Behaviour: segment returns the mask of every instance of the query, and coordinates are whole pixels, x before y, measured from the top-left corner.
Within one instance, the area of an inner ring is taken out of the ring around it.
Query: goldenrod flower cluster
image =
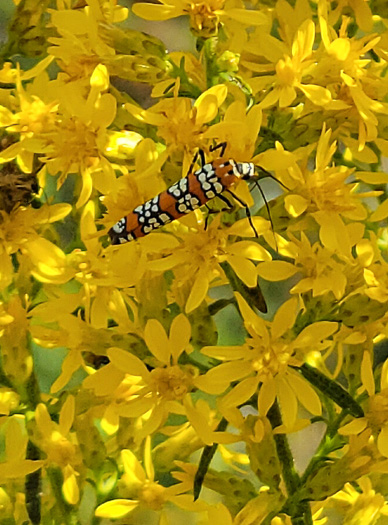
[[[269,0],[164,0],[127,6],[123,0],[16,0],[1,50],[0,81],[0,525],[122,524],[283,525],[341,523],[349,525],[383,524],[387,516],[388,430],[388,363],[385,343],[388,336],[388,172],[388,7],[378,0]],[[107,232],[117,221],[200,166],[200,149],[209,163],[219,157],[221,143],[226,145],[224,158],[255,165],[254,185],[239,181],[224,201],[218,198],[153,233],[119,246],[111,246]],[[192,51],[169,51],[160,36],[172,17],[178,19],[176,39],[189,36],[194,43]],[[158,22],[159,37],[128,28],[135,17]]]

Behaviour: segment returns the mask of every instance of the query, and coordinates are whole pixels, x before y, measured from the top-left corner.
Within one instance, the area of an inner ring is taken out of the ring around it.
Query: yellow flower
[[[119,416],[133,418],[145,415],[145,425],[138,438],[154,432],[164,423],[170,412],[184,415],[185,411],[182,402],[193,388],[193,378],[195,371],[193,367],[179,364],[178,359],[183,352],[188,350],[191,333],[191,327],[186,317],[180,314],[172,321],[169,338],[160,323],[154,319],[148,320],[144,332],[144,338],[151,355],[148,361],[153,370],[148,369],[142,360],[130,353],[120,348],[110,348],[107,353],[111,363],[88,378],[84,382],[84,387],[93,389],[96,395],[110,395],[112,398],[102,422],[105,429],[111,433],[117,430]]]
[[[213,368],[203,376],[196,378],[195,383],[200,389],[213,394],[222,394],[233,382],[239,381],[219,402],[220,409],[226,412],[248,401],[261,385],[258,395],[258,408],[260,416],[265,416],[277,397],[280,404],[285,430],[290,431],[295,427],[297,416],[298,401],[308,410],[314,414],[321,414],[321,406],[319,397],[311,386],[293,368],[301,365],[312,348],[319,351],[331,346],[330,336],[337,330],[337,323],[323,321],[310,324],[297,335],[292,334],[292,328],[299,310],[296,299],[290,299],[279,308],[272,322],[264,321],[252,310],[240,295],[235,294],[249,337],[244,345],[239,347],[205,347],[200,352],[224,362]]]
[[[0,387],[0,415],[9,415],[10,411],[14,411],[19,405],[20,399],[17,393],[11,389],[4,387]],[[1,324],[1,318],[0,321]]]
[[[373,299],[382,303],[386,303],[388,300],[388,266],[386,262],[382,259],[380,261],[375,263],[364,269],[364,276],[365,282],[367,286],[364,293],[369,297]]]
[[[361,377],[363,385],[369,396],[368,403],[368,407],[364,418],[358,418],[345,425],[338,430],[341,435],[357,435],[363,432],[368,426],[376,436],[377,433],[377,447],[379,451],[383,456],[388,457],[388,361],[385,361],[381,371],[381,391],[375,394],[375,383],[373,375],[372,364],[370,353],[366,351],[363,356],[361,367]]]
[[[71,428],[73,424],[75,413],[75,402],[74,397],[69,395],[61,408],[59,416],[59,424],[52,421],[45,405],[41,404],[38,405],[35,412],[36,428],[36,433],[34,436],[37,446],[44,451],[47,456],[47,460],[50,465],[56,465],[62,469],[63,479],[62,489],[63,495],[67,503],[74,505],[79,501],[79,488],[77,482],[78,473],[77,470],[82,462],[81,455],[76,438],[75,433],[71,433]]]
[[[151,454],[151,441],[149,437],[146,440],[144,450],[144,468],[131,450],[122,450],[121,456],[124,472],[120,480],[121,492],[128,495],[126,498],[114,499],[106,502],[98,506],[95,512],[96,517],[112,519],[122,518],[134,510],[139,507],[145,509],[155,512],[162,511],[162,517],[164,513],[163,510],[168,502],[174,503],[177,495],[182,489],[180,484],[165,487],[155,480],[155,476]],[[160,517],[159,523],[166,523],[165,518]]]
[[[313,48],[315,37],[315,28],[313,20],[305,20],[301,25],[296,33],[290,50],[283,44],[272,37],[265,35],[264,41],[268,47],[262,50],[262,54],[274,64],[277,76],[271,77],[264,75],[269,69],[267,64],[263,65],[252,61],[242,60],[243,64],[254,72],[261,73],[261,75],[250,79],[249,84],[255,93],[264,89],[264,97],[259,104],[259,107],[264,109],[276,104],[281,108],[290,106],[294,101],[297,95],[297,90],[301,91],[314,104],[321,106],[329,106],[331,102],[331,94],[329,90],[316,84],[303,82],[304,77],[310,77],[315,63]],[[260,56],[261,45],[256,49],[254,36],[252,40],[246,47],[247,52]],[[263,39],[263,34],[258,32],[256,39]],[[273,39],[274,45],[270,45]]]
[[[267,16],[258,11],[244,9],[242,2],[229,2],[225,0],[198,0],[191,3],[183,0],[165,0],[159,4],[152,4],[138,3],[133,5],[132,10],[138,16],[148,20],[165,20],[185,15],[189,15],[190,19],[190,28],[194,35],[205,38],[208,38],[217,34],[220,24],[225,24],[227,29],[229,20],[249,26],[268,24]],[[237,5],[241,5],[241,7],[234,7]]]
[[[357,481],[359,490],[350,483],[346,483],[344,489],[340,491],[329,500],[334,506],[336,510],[343,514],[343,519],[342,523],[345,525],[357,525],[361,523],[364,525],[374,525],[380,516],[388,516],[388,504],[382,494],[377,493],[372,487],[372,481],[366,475]]]
[[[149,109],[145,110],[128,102],[125,107],[139,122],[150,124],[157,127],[157,133],[165,141],[167,148],[166,155],[175,151],[184,151],[185,157],[183,168],[185,175],[192,160],[192,153],[195,148],[202,145],[203,134],[206,129],[206,125],[218,115],[219,108],[225,100],[227,95],[227,87],[222,84],[214,86],[201,94],[193,104],[188,97],[178,97],[179,87],[179,80],[175,85],[173,98],[161,100]],[[157,6],[147,4],[148,8]]]
[[[5,128],[9,132],[19,134],[19,141],[12,144],[0,153],[0,162],[8,162],[15,159],[23,172],[30,173],[33,171],[34,152],[42,152],[42,143],[36,143],[32,146],[31,142],[34,137],[47,133],[55,129],[55,122],[58,109],[58,104],[53,100],[45,102],[41,93],[35,93],[33,87],[43,79],[47,79],[44,70],[49,64],[51,60],[46,59],[39,69],[35,68],[30,71],[32,78],[41,73],[37,79],[25,89],[21,81],[22,77],[19,71],[14,72],[14,79],[12,80],[16,85],[13,95],[8,94],[7,106],[0,106],[0,126]],[[13,97],[15,96],[18,102],[16,106]]]
[[[40,469],[44,465],[44,461],[38,460],[31,460],[25,459],[28,441],[28,435],[22,432],[22,423],[24,423],[24,418],[21,416],[12,416],[6,421],[5,428],[5,461],[0,462],[0,482],[3,484],[14,482],[19,479],[23,480],[25,476]]]
[[[169,67],[166,57],[166,50],[162,42],[157,38],[129,28],[121,29],[116,23],[124,21],[128,15],[128,9],[118,5],[114,2],[105,2],[104,7],[98,3],[92,2],[83,8],[50,10],[51,22],[59,36],[51,37],[48,41],[53,45],[47,50],[56,60],[67,80],[85,79],[91,75],[96,66],[103,65],[108,68],[109,74],[133,81],[154,83],[164,78]]]
[[[112,167],[105,157],[106,129],[114,120],[116,113],[116,101],[112,94],[104,92],[109,88],[109,79],[106,68],[99,64],[93,72],[90,78],[90,86],[87,98],[82,95],[83,90],[81,85],[76,82],[58,85],[58,96],[63,112],[57,123],[56,129],[48,135],[47,146],[43,160],[47,165],[48,171],[52,174],[61,173],[58,183],[58,187],[63,183],[69,173],[79,172],[82,178],[82,186],[76,206],[79,207],[85,204],[91,195],[93,186],[93,177],[102,172],[107,179],[113,181],[115,176]],[[71,105],[67,104],[70,99],[72,101]]]
[[[57,62],[68,77],[74,79],[85,79],[90,76],[97,65],[101,63],[101,57],[108,59],[116,54],[114,49],[105,42],[100,33],[98,26],[100,22],[111,22],[115,16],[108,12],[113,7],[107,5],[105,9],[101,9],[95,2],[84,9],[60,9],[51,11],[51,22],[60,36],[52,37],[48,41],[54,45],[48,48],[50,55],[55,57]],[[128,10],[119,6],[114,7],[121,10],[123,15],[122,20],[126,18]]]
[[[159,272],[174,269],[175,278],[172,291],[176,300],[187,313],[191,312],[201,304],[206,298],[209,287],[213,282],[225,277],[221,267],[221,263],[226,262],[231,266],[239,278],[249,287],[255,287],[257,283],[257,272],[253,261],[269,261],[271,257],[268,251],[255,241],[245,240],[235,241],[235,236],[253,237],[255,233],[247,219],[243,219],[226,229],[220,229],[220,215],[212,221],[211,225],[205,230],[203,226],[199,229],[194,215],[187,221],[192,221],[192,225],[198,228],[196,232],[177,226],[176,236],[182,240],[170,249],[160,250],[160,257],[148,262],[147,266],[151,271]],[[252,221],[258,234],[270,231],[270,223],[261,217],[253,217]],[[150,242],[157,243],[156,236]],[[164,239],[160,238],[161,244]]]
[[[204,132],[204,138],[216,140],[216,143],[227,142],[227,147],[225,156],[239,161],[252,162],[259,167],[262,167],[268,170],[284,170],[295,165],[296,159],[294,155],[280,147],[268,150],[254,156],[256,148],[263,117],[262,111],[259,105],[254,105],[251,109],[247,109],[246,104],[239,100],[230,104],[224,113],[222,121],[211,126]],[[247,202],[251,202],[248,198]]]
[[[3,359],[2,364],[3,369],[12,384],[22,392],[26,386],[28,380],[33,370],[33,359],[28,341],[29,325],[28,313],[29,302],[26,296],[24,304],[18,295],[12,295],[9,300],[6,310],[7,315],[2,320],[6,323],[1,333],[0,341]]]
[[[353,10],[357,24],[364,32],[370,32],[373,24],[373,15],[371,8],[367,2],[360,2],[357,0],[342,0],[333,8],[335,6],[329,6],[327,0],[320,0],[320,8],[327,18],[330,26],[334,27],[344,12],[349,8]]]
[[[367,215],[366,210],[360,201],[364,195],[355,192],[357,185],[353,183],[344,183],[351,173],[350,169],[340,166],[330,166],[333,154],[336,150],[336,141],[330,142],[332,131],[324,125],[316,150],[314,171],[292,167],[289,171],[290,179],[285,182],[291,186],[291,192],[285,198],[285,208],[291,217],[299,217],[306,212],[312,216],[320,227],[320,240],[324,247],[349,257],[354,242],[353,237],[358,241],[356,230],[345,223],[344,219],[348,221],[363,221]]]
[[[34,153],[45,154],[40,159],[47,164],[48,171],[51,175],[61,174],[58,180],[58,188],[62,185],[69,173],[80,173],[82,180],[82,186],[77,203],[78,207],[83,206],[92,194],[93,183],[98,190],[105,190],[114,184],[115,176],[113,168],[106,158],[112,148],[112,136],[107,133],[107,127],[111,125],[116,115],[116,99],[110,93],[106,93],[109,87],[109,77],[105,66],[97,65],[90,77],[87,89],[83,80],[66,83],[59,79],[51,81],[45,76],[36,80],[29,90],[32,94],[35,89],[46,90],[45,100],[38,99],[37,95],[26,96],[19,82],[17,87],[22,112],[13,114],[8,110],[3,112],[3,118],[0,124],[10,130],[20,133],[22,140],[12,145],[0,153],[0,161],[4,162],[16,158],[31,170]],[[127,142],[133,146],[133,139],[127,137],[126,133],[116,134],[114,140]]]
[[[316,72],[317,78],[326,77],[326,81],[335,93],[337,100],[343,100],[349,107],[348,111],[350,118],[356,118],[354,129],[358,131],[358,151],[363,150],[366,142],[374,141],[378,135],[377,127],[378,123],[377,113],[388,115],[388,106],[371,86],[376,86],[375,77],[371,72],[370,66],[371,60],[365,57],[371,49],[378,44],[380,38],[374,34],[359,39],[347,37],[347,29],[350,19],[345,16],[340,28],[338,38],[333,38],[334,32],[328,25],[327,21],[324,17],[320,17],[320,25],[322,40],[326,53],[326,57],[321,57]],[[349,135],[344,128],[344,134],[343,141],[347,144],[346,136]]]
[[[313,297],[317,297],[332,293],[338,301],[344,297],[347,285],[355,272],[355,261],[350,257],[340,256],[336,257],[334,252],[324,247],[318,242],[312,245],[303,231],[299,240],[289,234],[291,241],[279,249],[281,253],[293,259],[294,263],[283,261],[272,261],[261,264],[257,270],[260,277],[272,282],[289,278],[297,272],[301,272],[302,278],[291,288],[290,292],[296,294],[306,294],[311,291]],[[358,287],[362,284],[359,277]],[[359,273],[363,270],[360,266]]]

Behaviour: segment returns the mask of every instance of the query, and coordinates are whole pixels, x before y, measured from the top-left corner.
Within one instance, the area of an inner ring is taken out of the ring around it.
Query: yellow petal
[[[307,381],[296,373],[287,373],[287,380],[301,404],[310,412],[314,415],[322,415],[322,407],[320,399],[317,393]]]
[[[255,165],[262,166],[268,170],[271,171],[286,169],[290,167],[295,163],[296,159],[293,153],[279,149],[269,149],[253,158],[252,161]]]
[[[208,276],[205,271],[199,271],[194,281],[190,294],[186,303],[185,312],[189,313],[199,306],[206,297],[209,287]]]
[[[232,225],[228,230],[228,235],[235,235],[247,237],[251,237],[255,235],[255,233],[252,228],[252,226],[247,218],[243,218]],[[254,230],[260,235],[267,232],[271,229],[271,223],[267,220],[262,217],[255,217],[257,216],[251,218]],[[262,246],[263,256],[265,251],[265,258],[262,260],[270,260],[271,258],[270,254]]]
[[[245,299],[236,291],[235,295],[238,305],[241,314],[248,329],[248,331],[251,326],[255,332],[260,335],[263,340],[264,345],[268,344],[269,340],[269,335],[265,323],[250,307]]]
[[[20,424],[15,417],[11,417],[8,422],[6,428],[6,446],[7,458],[14,463],[17,459],[21,460],[25,457],[27,442],[27,436],[23,436]],[[17,475],[20,476],[19,472]]]
[[[351,49],[350,40],[346,38],[338,38],[332,42],[331,42],[327,50],[329,55],[331,55],[337,60],[346,60]]]
[[[191,424],[202,441],[207,445],[213,445],[213,434],[212,430],[204,413],[194,407],[187,398],[184,400],[184,404],[187,416]]]
[[[133,13],[142,18],[146,20],[154,21],[158,21],[167,20],[171,18],[177,17],[185,14],[181,8],[176,6],[166,5],[152,4],[136,3],[132,5],[132,9]]]
[[[308,201],[303,197],[299,195],[289,195],[285,197],[285,207],[288,213],[293,217],[298,217],[306,210],[308,205]]]
[[[101,427],[108,436],[112,436],[118,431],[120,422],[120,418],[115,405],[110,404],[106,409],[101,419]]]
[[[228,409],[232,407],[236,407],[244,403],[248,400],[256,393],[258,385],[258,377],[250,377],[243,380],[239,383],[219,401],[219,408],[221,412],[225,409]]]
[[[218,107],[222,105],[226,98],[228,91],[227,87],[223,84],[219,84],[210,88],[200,95],[194,103],[194,107],[198,108],[205,103],[206,106],[207,95],[211,95],[216,98],[216,102]]]
[[[23,147],[21,142],[16,142],[16,143],[1,151],[0,158],[0,162],[7,162],[16,158],[16,156],[20,154],[21,152]]]
[[[75,474],[73,468],[68,465],[64,469],[64,479],[62,487],[63,496],[67,503],[74,505],[78,503],[79,499],[79,490]]]
[[[40,211],[43,211],[43,213],[39,214],[39,222],[41,223],[45,222],[52,223],[61,220],[65,217],[71,212],[72,208],[71,204],[63,203],[59,203],[57,204],[51,205],[41,209]]]
[[[195,115],[196,123],[201,124],[206,123],[212,120],[217,116],[218,112],[218,104],[217,97],[211,94],[207,94],[204,98],[201,99],[201,103],[196,107],[197,111]]]
[[[102,64],[98,64],[92,73],[89,81],[92,88],[93,87],[98,88],[99,91],[106,91],[109,87],[109,75],[106,67]]]
[[[100,128],[105,128],[109,126],[113,121],[116,115],[117,102],[114,96],[108,93],[105,93],[98,99],[93,109],[92,118],[94,124]]]
[[[138,506],[138,501],[134,500],[120,499],[115,499],[102,504],[96,509],[95,514],[96,517],[116,519],[121,518],[125,516],[132,511]]]
[[[329,90],[320,86],[314,85],[298,85],[302,92],[303,91],[307,98],[315,104],[320,106],[324,106],[331,102],[331,94]]]
[[[369,396],[373,396],[375,393],[375,384],[370,353],[368,351],[364,351],[361,367],[361,378],[363,385],[367,391]]]
[[[323,212],[318,212],[313,214],[314,218],[321,226],[319,235],[322,243],[325,247],[333,251],[338,252],[347,256],[350,256],[351,245],[348,231],[339,214],[332,212],[327,211]]]
[[[319,342],[324,340],[329,337],[335,332],[337,331],[338,326],[337,322],[324,321],[320,321],[308,326],[301,331],[294,341],[293,345],[295,348],[308,347],[312,347]]]
[[[274,317],[271,328],[271,334],[274,339],[280,338],[284,333],[294,325],[297,315],[299,311],[297,298],[291,298],[280,306]]]
[[[72,426],[74,420],[75,408],[75,403],[74,396],[69,395],[63,405],[61,409],[59,419],[59,423],[60,429],[62,434],[67,434],[70,430]]]
[[[388,426],[384,426],[380,432],[377,439],[377,446],[380,452],[383,456],[388,457]]]
[[[28,254],[33,264],[37,265],[42,262],[46,266],[54,268],[60,268],[65,265],[66,257],[63,251],[58,247],[43,237],[40,237],[35,239],[29,240],[26,244],[24,249]]]
[[[76,208],[79,208],[85,204],[89,198],[92,192],[93,183],[92,182],[91,172],[89,168],[84,168],[81,173],[82,177],[82,188],[80,194],[76,203]]]
[[[253,10],[249,9],[234,8],[230,8],[223,12],[223,16],[231,18],[241,23],[246,25],[253,26],[268,25],[270,20],[267,14],[263,12]]]
[[[128,480],[129,481],[128,485],[142,483],[146,482],[146,477],[145,472],[139,461],[131,450],[127,449],[123,449],[121,453],[121,457],[123,462],[123,466]]]
[[[342,427],[337,431],[341,435],[349,435],[358,434],[362,432],[367,426],[367,420],[364,418],[357,418]]]
[[[227,379],[221,377],[217,382],[214,378],[210,376],[212,375],[205,374],[194,379],[193,384],[200,390],[209,394],[214,395],[219,395],[223,393],[228,387],[230,383]]]
[[[269,253],[259,244],[255,242],[249,241],[241,241],[235,243],[229,247],[228,252],[240,257],[243,257],[247,259],[258,261],[270,261],[271,257]]]
[[[228,256],[227,261],[230,265],[236,274],[248,287],[252,288],[257,285],[257,279],[256,268],[254,264],[250,261],[242,257],[232,256]]]
[[[377,207],[376,211],[373,212],[369,218],[372,222],[377,222],[383,220],[387,217],[388,217],[388,199],[386,199]]]
[[[107,309],[107,305],[106,298],[105,294],[99,294],[94,300],[92,304],[90,315],[90,319],[91,325],[95,328],[100,329],[104,329],[108,327],[108,321],[109,313]]]
[[[166,332],[160,322],[155,319],[150,319],[147,323],[144,331],[145,341],[149,349],[156,358],[160,361],[165,364],[169,364],[170,358],[169,347],[169,343]]]
[[[87,29],[88,25],[88,18],[83,10],[61,10],[59,11],[53,10],[51,14],[51,22],[55,25],[58,30],[63,31],[67,33],[69,32],[74,35],[83,35]]]
[[[268,281],[279,281],[287,279],[297,273],[298,269],[292,264],[285,261],[271,261],[269,262],[264,262],[258,265],[257,270],[257,274],[261,277]]]
[[[10,110],[3,106],[0,106],[0,124],[2,127],[6,127],[12,125],[15,121],[15,117],[13,113]]]
[[[189,321],[185,315],[181,314],[175,317],[171,325],[170,331],[169,338],[171,354],[176,362],[180,354],[189,344],[191,336],[191,326]]]
[[[149,373],[146,367],[142,361],[137,357],[126,351],[120,348],[113,347],[108,349],[107,354],[110,360],[115,367],[121,371],[128,374],[135,376],[147,377]]]
[[[386,360],[383,365],[381,373],[381,390],[388,388],[388,360]]]
[[[283,378],[277,378],[278,386],[278,396],[283,422],[286,428],[292,428],[296,420],[297,416],[297,410],[298,406],[297,399],[293,391],[287,381]]]
[[[260,416],[266,416],[266,415],[273,404],[275,400],[276,396],[276,385],[273,377],[269,376],[263,383],[260,389],[258,399],[258,408]]]

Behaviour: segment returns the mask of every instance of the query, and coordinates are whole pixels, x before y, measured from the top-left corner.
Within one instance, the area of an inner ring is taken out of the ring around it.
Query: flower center
[[[276,70],[280,84],[283,85],[293,86],[296,80],[295,68],[294,67],[291,58],[287,56],[284,60],[280,59],[276,65]]]
[[[182,399],[190,389],[191,385],[191,375],[184,371],[179,366],[175,365],[167,368],[156,368],[151,372],[153,391],[159,396],[165,399],[170,400]]]
[[[139,492],[138,497],[142,504],[150,509],[155,510],[160,510],[164,503],[164,487],[155,482],[150,481],[144,484]]]

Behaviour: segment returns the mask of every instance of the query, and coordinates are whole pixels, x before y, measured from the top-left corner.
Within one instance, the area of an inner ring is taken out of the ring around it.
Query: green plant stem
[[[285,434],[275,434],[274,438],[279,460],[282,466],[282,473],[288,496],[288,498],[283,508],[290,516],[293,525],[311,525],[313,524],[310,506],[308,502],[300,501],[298,497],[301,486],[301,479],[295,469],[293,456],[287,438]],[[271,423],[272,428],[276,428],[282,424],[282,420],[280,410],[276,401],[270,409],[267,415]]]

